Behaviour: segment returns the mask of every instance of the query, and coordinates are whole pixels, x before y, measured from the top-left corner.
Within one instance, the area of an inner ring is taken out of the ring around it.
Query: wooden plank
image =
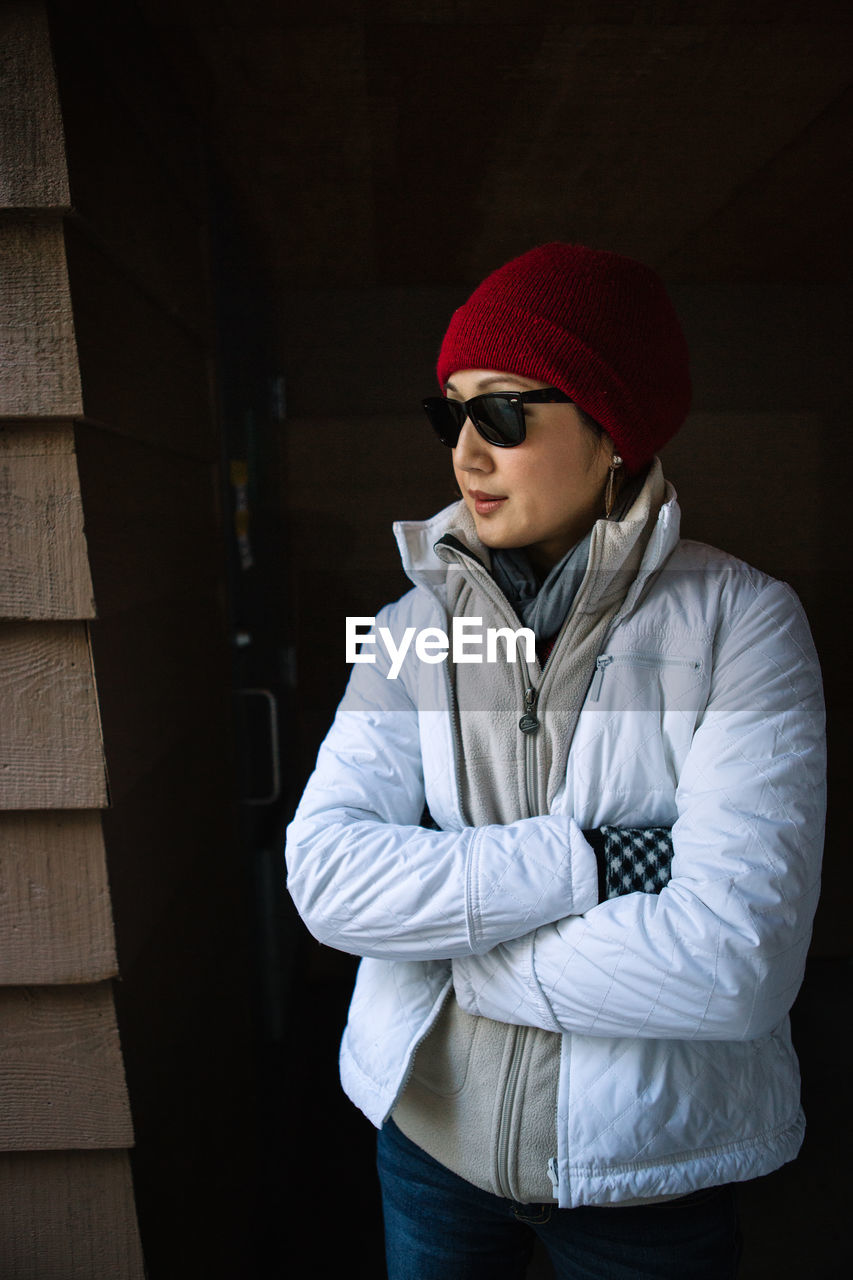
[[[0,220],[0,416],[19,418],[77,417],[83,408],[71,306],[62,224],[60,217],[22,215],[18,218]]]
[[[0,622],[0,705],[4,706],[0,726],[0,809],[99,808],[107,804],[107,790],[96,693],[86,624],[80,623]]]
[[[86,536],[99,616],[112,613],[180,592],[194,594],[211,589],[224,577],[225,551],[222,527],[219,468],[214,463],[180,455],[81,423],[76,432],[77,457],[86,525]]]
[[[122,1148],[132,1145],[133,1135],[111,985],[107,982],[85,986],[0,988],[0,1098],[0,1150],[87,1149]]]
[[[219,436],[212,391],[212,362],[207,345],[140,290],[89,242],[72,222],[66,223],[66,250],[86,418],[138,440],[161,445],[177,453],[214,460],[220,456]]]
[[[94,617],[94,604],[88,560],[78,474],[74,454],[73,424],[50,428],[29,424],[0,424],[0,618],[59,619]]]
[[[0,958],[0,986],[96,982],[117,975],[111,905],[100,816],[97,812],[64,812],[0,813]]]
[[[8,1152],[0,1155],[0,1269],[5,1280],[143,1280],[145,1273],[134,1204],[130,1165],[127,1151]]]
[[[25,0],[8,0],[0,9],[0,127],[4,142],[0,157],[0,208],[66,208],[70,202],[61,115],[48,26],[44,4]]]

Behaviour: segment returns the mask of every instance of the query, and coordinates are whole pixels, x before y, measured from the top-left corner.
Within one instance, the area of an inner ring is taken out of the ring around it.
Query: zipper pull
[[[548,1159],[547,1169],[548,1175],[552,1185],[555,1198],[558,1197],[559,1184],[558,1163],[556,1157],[552,1157]]]
[[[605,670],[613,661],[612,655],[601,655],[596,660],[595,666],[596,670],[590,690],[589,697],[590,701],[597,701],[600,696]]]
[[[524,703],[525,711],[519,722],[519,727],[522,732],[528,734],[534,733],[539,728],[540,722],[535,713],[536,704],[538,693],[533,687],[528,687],[524,693]]]

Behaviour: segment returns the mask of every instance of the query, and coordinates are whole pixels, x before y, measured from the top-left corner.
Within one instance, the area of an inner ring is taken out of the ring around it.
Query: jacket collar
[[[474,556],[488,572],[492,568],[489,551],[477,536],[474,521],[461,498],[424,521],[398,521],[392,524],[404,571],[415,585],[425,587],[443,603],[448,562],[449,543],[455,543],[457,551]],[[648,520],[650,495],[656,490],[664,493],[659,511],[637,572],[638,577],[644,581],[661,567],[680,538],[680,509],[674,488],[663,476],[660,460],[655,457],[645,483],[632,506],[620,522],[599,520],[594,527],[594,544],[604,539],[633,540],[632,524]]]

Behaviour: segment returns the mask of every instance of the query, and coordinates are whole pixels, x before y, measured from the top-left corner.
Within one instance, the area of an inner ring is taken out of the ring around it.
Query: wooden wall
[[[39,5],[15,4],[3,9],[0,34],[7,74],[2,80],[3,162],[0,177],[0,314],[4,350],[0,379],[0,666],[2,717],[0,721],[0,1083],[0,1271],[8,1277],[142,1276],[143,1270],[127,1153],[133,1137],[111,982],[118,971],[100,811],[108,799],[89,626],[95,615],[72,421],[83,407],[62,227],[70,197],[47,21]]]
[[[4,343],[0,391],[0,925],[0,1270],[5,1280],[128,1277],[154,1277],[240,1274],[252,1192],[252,1029],[248,1005],[246,876],[235,838],[228,638],[204,153],[196,126],[159,76],[156,55],[128,22],[80,21],[80,6],[16,0],[1,15],[3,159],[0,163],[0,322]]]

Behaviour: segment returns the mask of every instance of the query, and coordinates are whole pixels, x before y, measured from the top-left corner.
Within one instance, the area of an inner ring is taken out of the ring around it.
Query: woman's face
[[[567,403],[525,405],[526,439],[512,449],[493,446],[481,437],[469,420],[465,421],[453,454],[454,472],[465,502],[474,519],[480,540],[489,548],[526,548],[534,567],[546,573],[604,514],[604,492],[613,445],[606,433],[599,438],[583,424],[574,405]],[[467,370],[454,372],[445,389],[449,398],[463,401],[487,391],[540,389],[550,384],[499,371]]]

